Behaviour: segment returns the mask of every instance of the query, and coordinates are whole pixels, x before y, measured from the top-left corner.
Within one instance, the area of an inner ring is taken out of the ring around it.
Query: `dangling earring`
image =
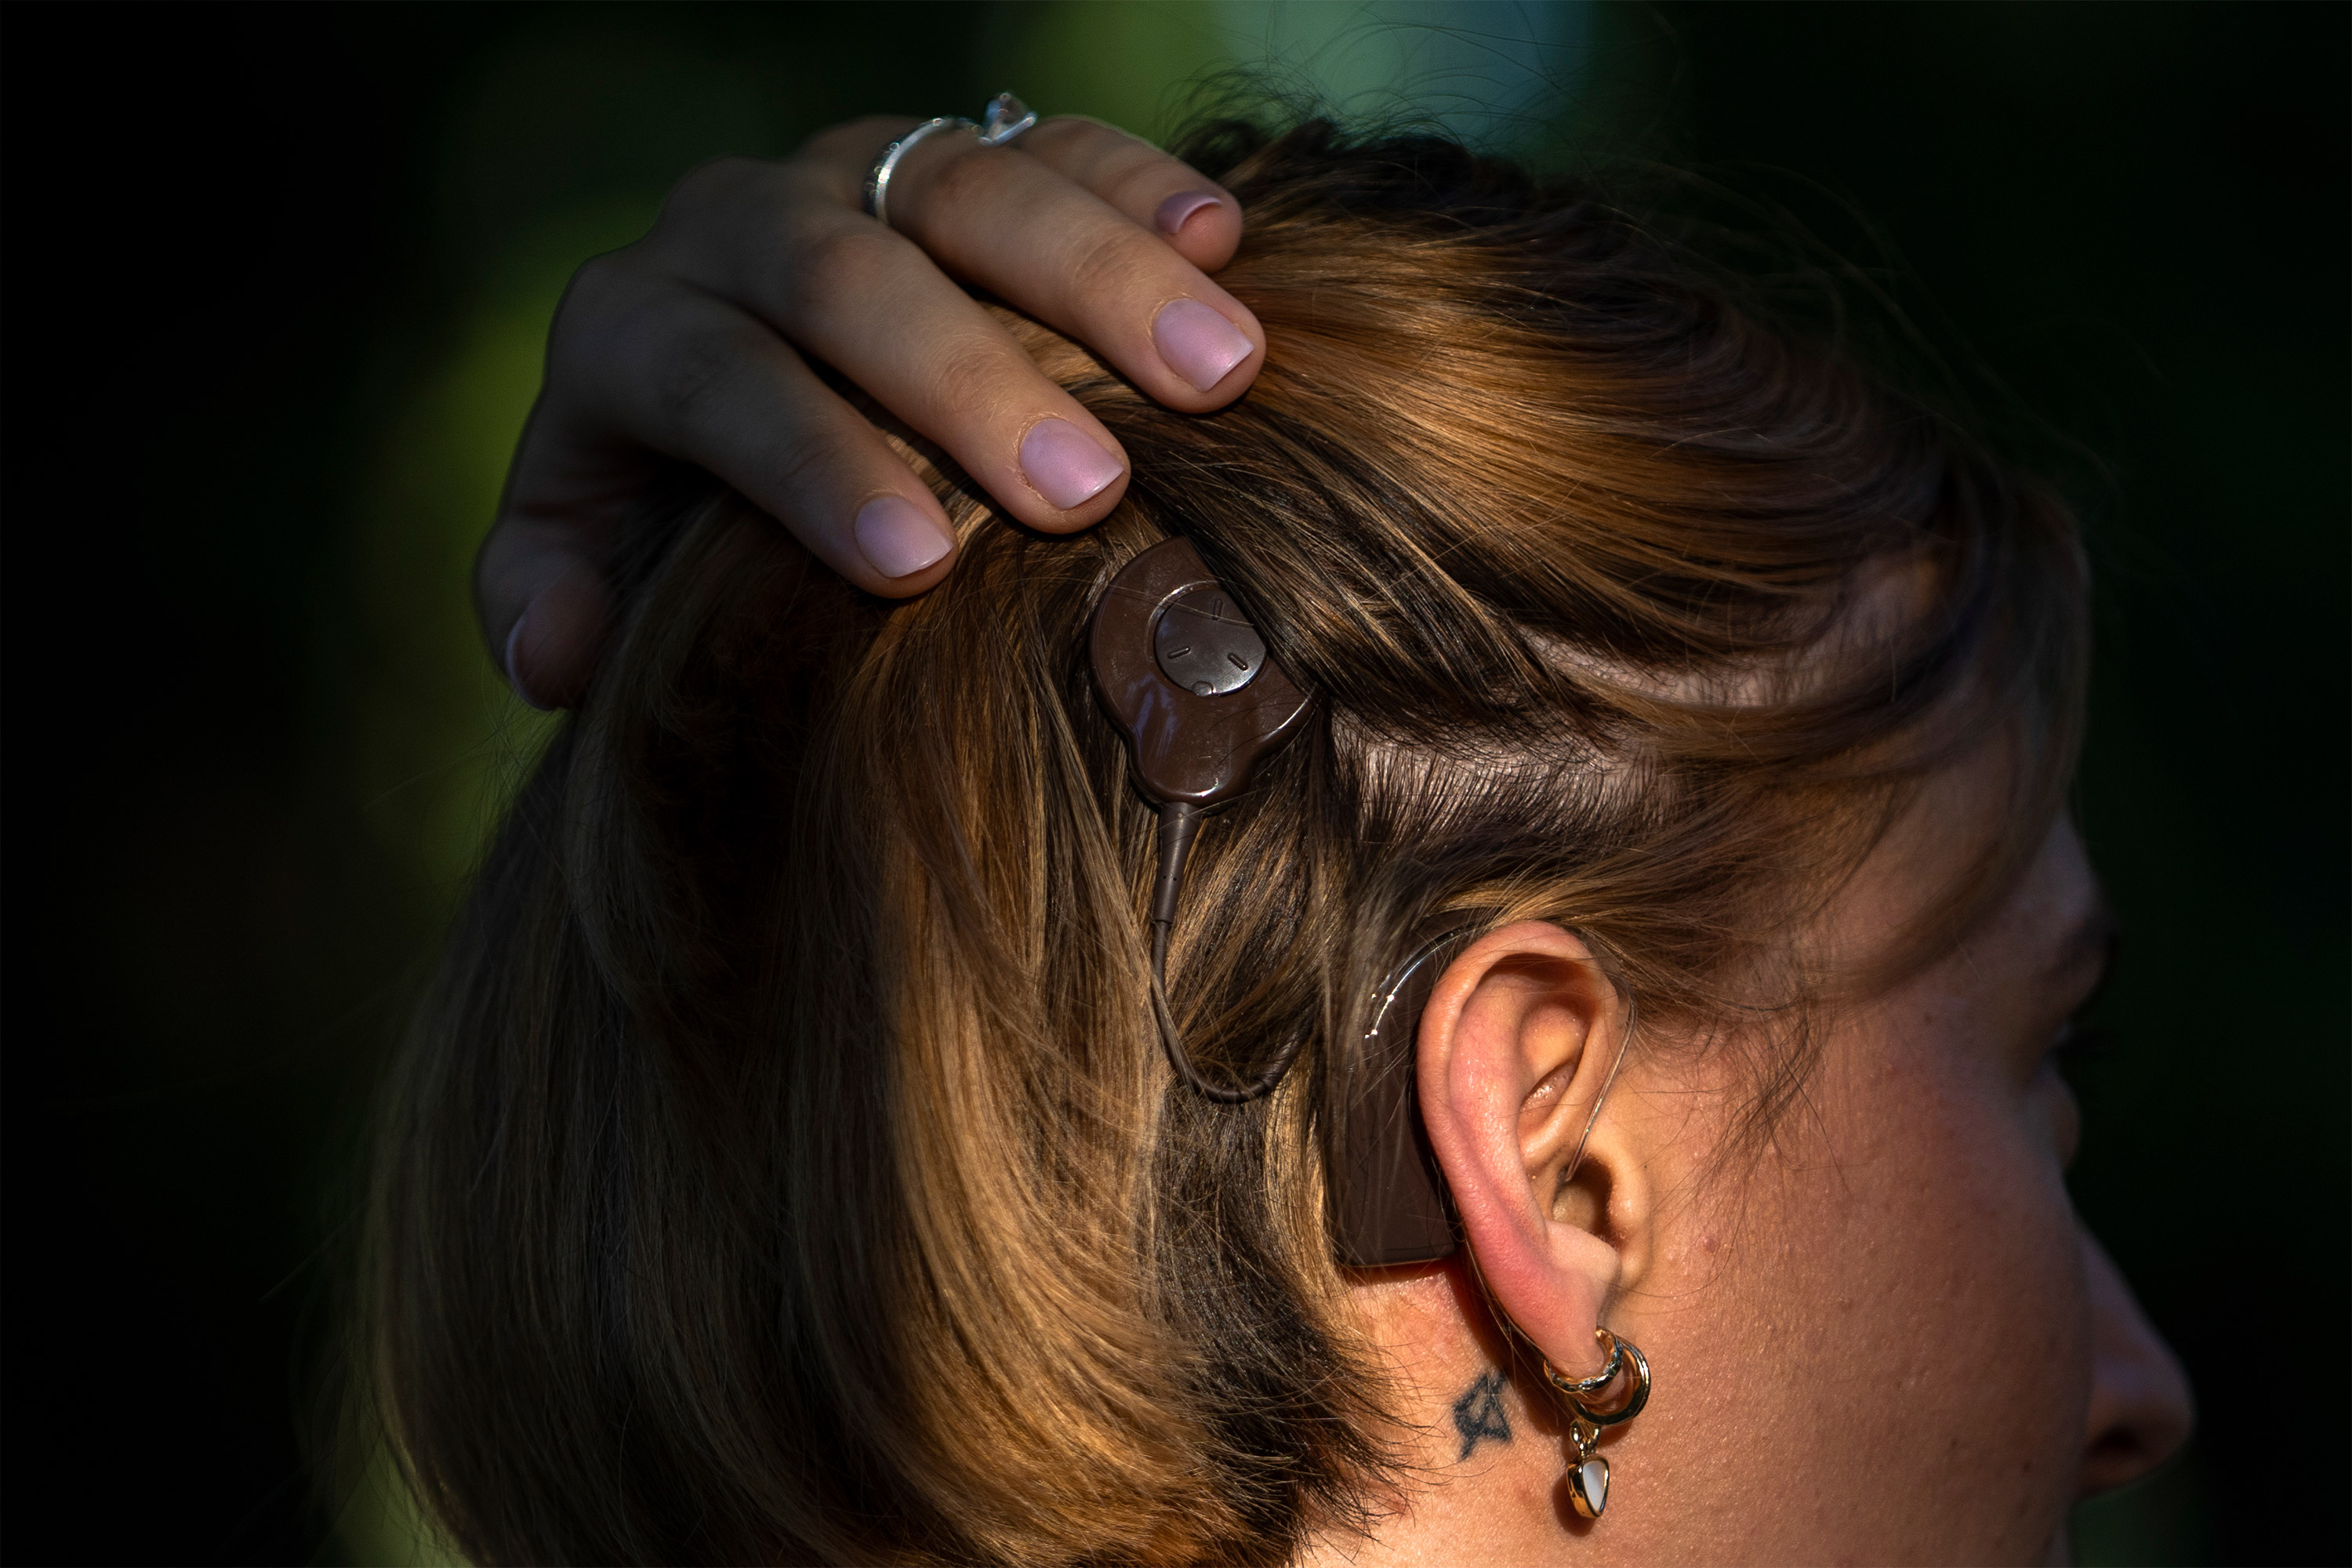
[[[1606,1507],[1610,1484],[1609,1460],[1595,1454],[1601,1428],[1628,1421],[1642,1411],[1651,1392],[1652,1377],[1646,1358],[1638,1347],[1602,1328],[1595,1328],[1596,1340],[1605,1347],[1604,1366],[1595,1376],[1580,1380],[1565,1377],[1545,1358],[1542,1364],[1547,1380],[1562,1394],[1574,1412],[1570,1428],[1577,1451],[1577,1462],[1569,1469],[1571,1504],[1582,1518],[1599,1519]],[[1589,1401],[1614,1382],[1629,1359],[1633,1367],[1626,1399],[1614,1409],[1598,1409]]]

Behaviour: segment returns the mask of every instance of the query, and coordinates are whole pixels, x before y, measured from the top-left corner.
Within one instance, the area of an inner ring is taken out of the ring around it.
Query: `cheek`
[[[1806,1478],[1842,1553],[1883,1560],[2022,1561],[2042,1553],[2073,1499],[2089,1391],[2090,1332],[2080,1247],[2046,1107],[1997,1083],[1975,1083],[1895,1049],[1846,1071],[1825,1060],[1811,1118],[1803,1112],[1755,1184],[1742,1229],[1751,1245],[1737,1277],[1751,1326],[1750,1365],[1773,1365],[1773,1424],[1782,1435],[1803,1431]]]

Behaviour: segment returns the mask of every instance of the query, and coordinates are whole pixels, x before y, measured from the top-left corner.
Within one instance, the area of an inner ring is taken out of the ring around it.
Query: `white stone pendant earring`
[[[1598,1519],[1606,1508],[1610,1481],[1610,1462],[1593,1452],[1599,1430],[1579,1417],[1572,1421],[1571,1431],[1577,1450],[1577,1461],[1570,1468],[1568,1478],[1571,1503],[1578,1514],[1585,1519]]]
[[[1580,1380],[1565,1377],[1545,1358],[1542,1367],[1547,1379],[1571,1407],[1570,1435],[1577,1453],[1567,1476],[1571,1503],[1580,1517],[1600,1519],[1607,1504],[1611,1482],[1609,1461],[1595,1453],[1601,1427],[1626,1423],[1642,1410],[1653,1388],[1651,1372],[1645,1356],[1637,1346],[1599,1327],[1594,1331],[1605,1352],[1604,1365],[1595,1376]],[[1595,1403],[1631,1363],[1624,1399],[1612,1409]]]

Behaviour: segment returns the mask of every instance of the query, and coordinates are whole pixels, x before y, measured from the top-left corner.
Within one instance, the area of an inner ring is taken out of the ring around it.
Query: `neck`
[[[1471,1556],[1488,1562],[1535,1562],[1553,1558],[1595,1526],[1573,1513],[1565,1477],[1574,1447],[1555,1400],[1541,1387],[1526,1387],[1460,1256],[1444,1264],[1368,1273],[1351,1293],[1369,1336],[1391,1372],[1396,1411],[1405,1423],[1398,1490],[1373,1503],[1381,1517],[1370,1540],[1336,1532],[1314,1538],[1296,1561],[1304,1568],[1384,1568],[1391,1564],[1453,1564]]]

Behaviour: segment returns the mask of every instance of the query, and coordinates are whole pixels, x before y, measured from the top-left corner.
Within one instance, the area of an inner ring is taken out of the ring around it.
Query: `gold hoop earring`
[[[1546,1378],[1573,1409],[1570,1431],[1577,1450],[1577,1461],[1569,1471],[1570,1500],[1579,1516],[1598,1520],[1606,1507],[1610,1485],[1609,1461],[1594,1453],[1601,1428],[1624,1423],[1641,1412],[1652,1390],[1650,1363],[1639,1347],[1602,1328],[1595,1328],[1596,1338],[1605,1348],[1604,1365],[1599,1373],[1582,1380],[1565,1377],[1545,1358],[1542,1364]],[[1605,1391],[1631,1362],[1627,1396],[1614,1408],[1600,1408],[1591,1398]]]

